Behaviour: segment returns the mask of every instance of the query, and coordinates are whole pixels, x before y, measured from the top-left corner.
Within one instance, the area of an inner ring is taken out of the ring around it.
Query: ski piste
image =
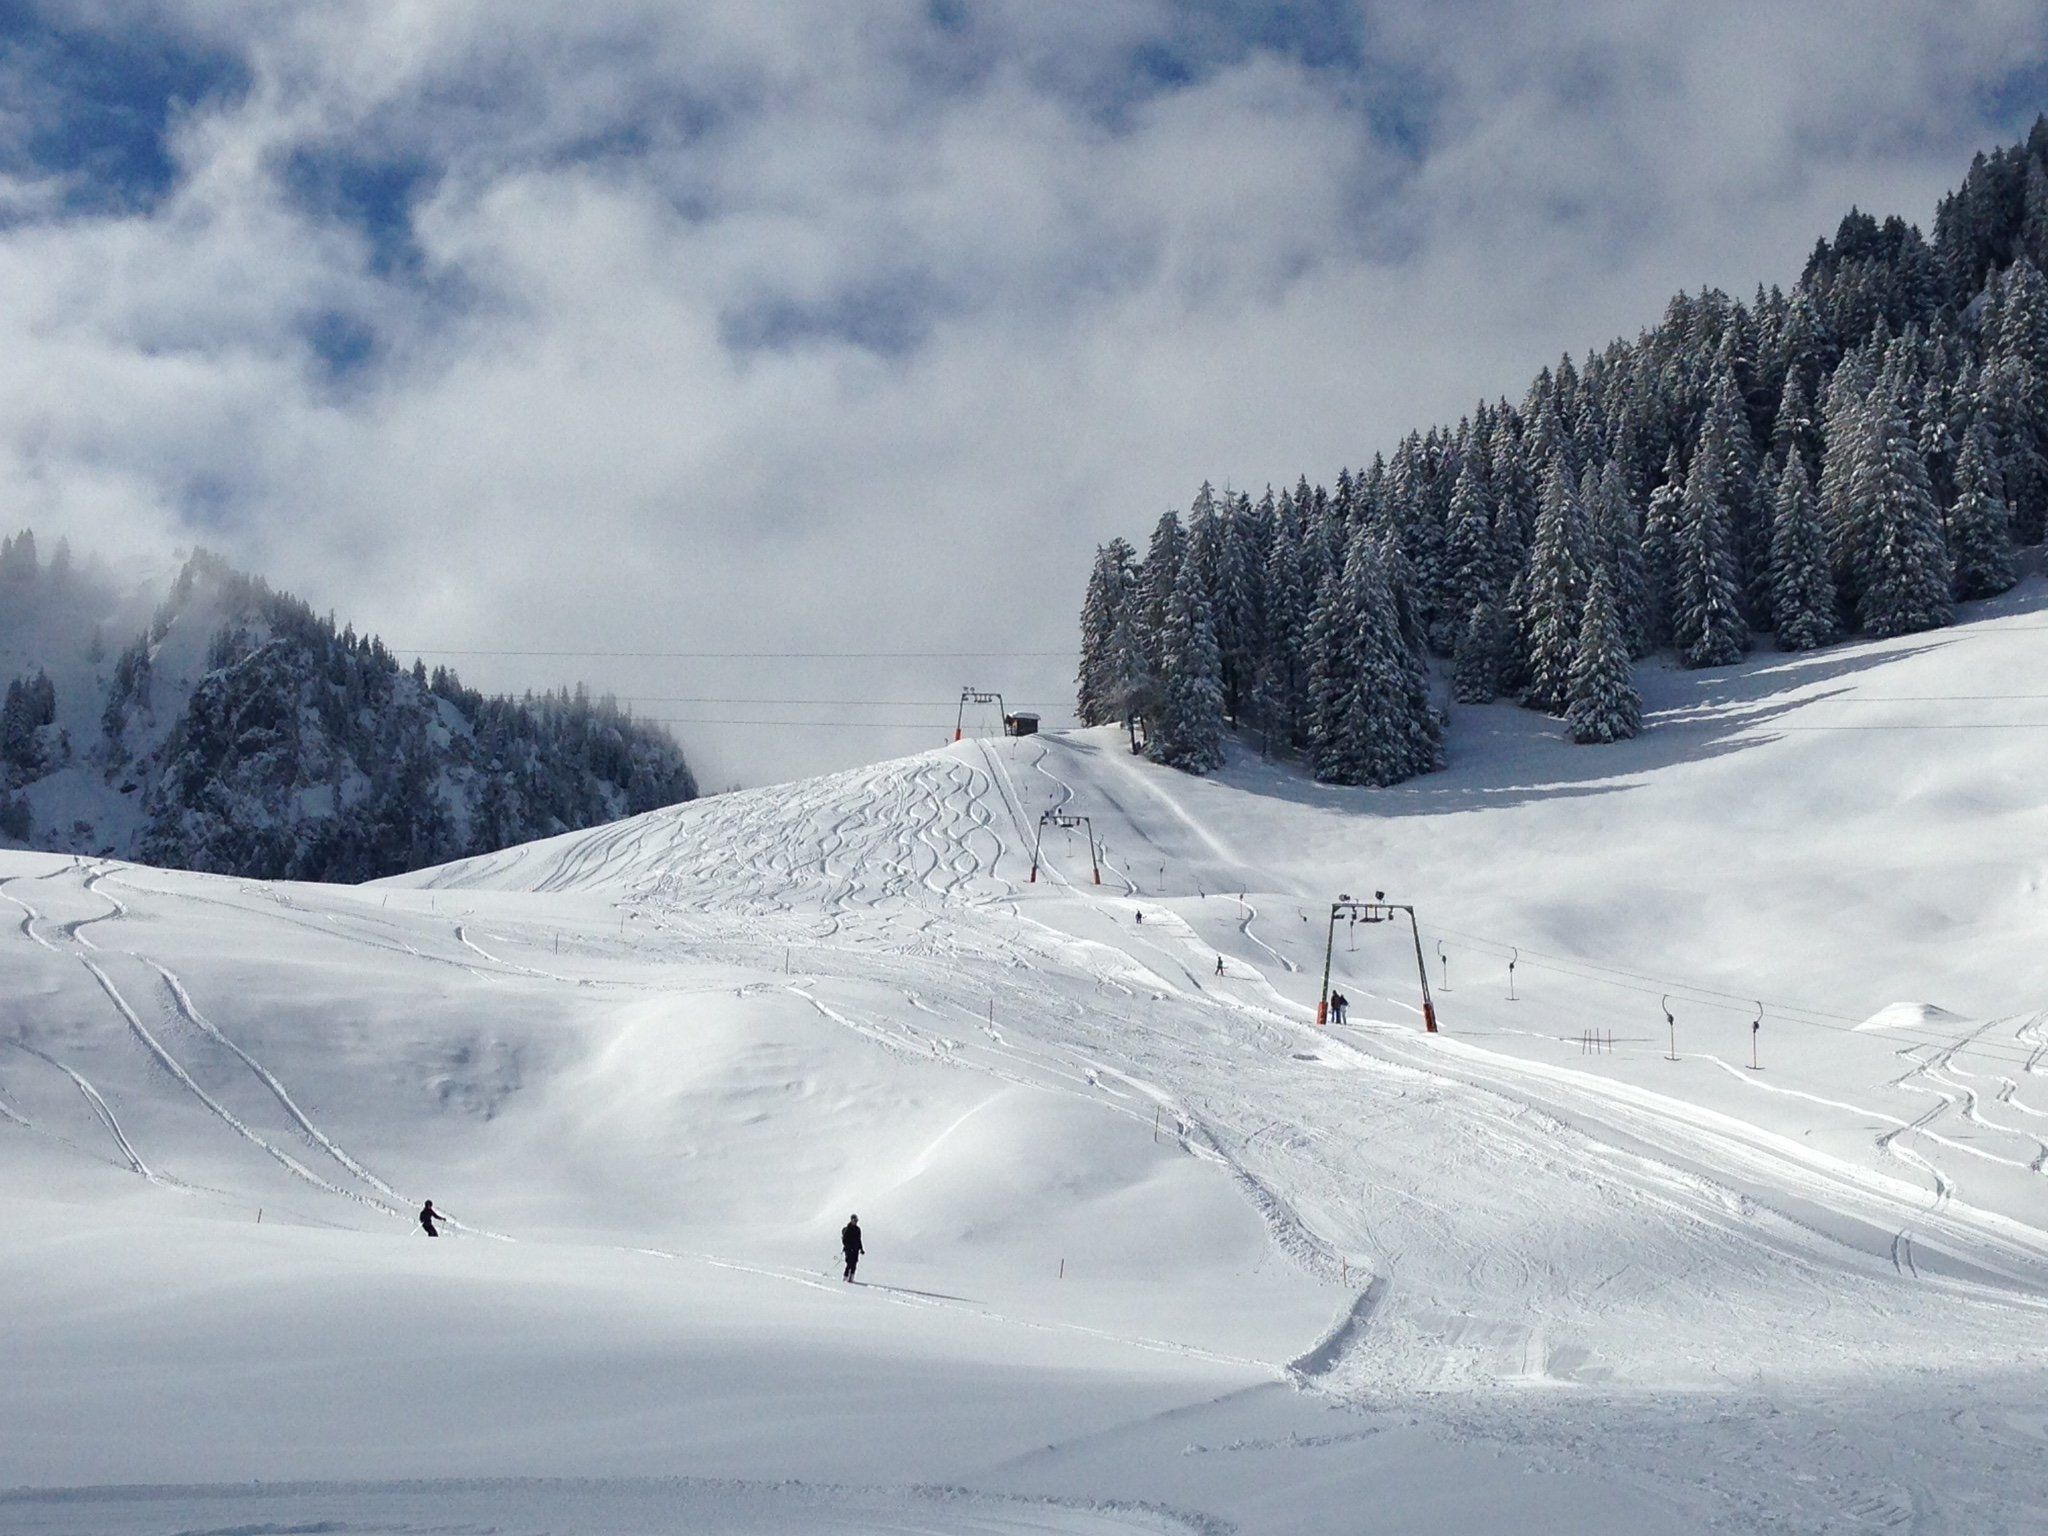
[[[2042,1522],[2048,974],[2025,849],[2048,845],[2028,732],[1897,731],[1880,754],[1840,720],[1965,724],[1969,676],[2040,670],[2048,594],[2034,578],[1948,635],[1750,661],[1713,679],[1648,669],[1645,737],[1591,754],[1512,706],[1466,709],[1447,771],[1393,791],[1326,791],[1241,749],[1206,781],[1146,765],[1115,730],[961,742],[849,774],[727,795],[366,888],[286,886],[31,854],[0,854],[0,1196],[11,1240],[0,1270],[0,1486],[340,1480],[366,1510],[408,1481],[406,1519],[478,1520],[512,1497],[500,1477],[593,1478],[630,1503],[637,1479],[688,1473],[679,1508],[713,1509],[715,1482],[762,1525],[925,1519],[933,1530],[1331,1530],[1376,1510],[1408,1530],[2027,1529]],[[1408,925],[1328,926],[1333,900],[1412,904],[1441,1027],[1425,1034]],[[110,1530],[107,1504],[0,1502],[0,1528]],[[879,1245],[853,1288],[819,1263],[852,1209]],[[124,1505],[197,1529],[232,1497],[214,1487]],[[1313,1023],[1326,945],[1350,1025]],[[428,1190],[463,1216],[431,1244],[411,1224]],[[241,1523],[314,1518],[251,1495]]]

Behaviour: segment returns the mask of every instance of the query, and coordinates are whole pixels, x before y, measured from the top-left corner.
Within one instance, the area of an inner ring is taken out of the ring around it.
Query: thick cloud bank
[[[973,684],[1063,712],[1073,670],[1066,656],[867,660],[847,652],[1070,651],[1075,603],[1095,541],[1141,528],[1205,477],[1240,486],[1330,473],[1487,394],[1517,393],[1540,363],[1649,322],[1674,288],[1792,280],[1808,246],[1852,204],[1923,220],[1977,148],[2011,137],[2045,104],[2042,3],[1864,4],[1149,4],[656,0],[358,0],[314,7],[269,0],[16,2],[0,16],[0,520],[108,550],[202,542],[403,645],[505,651],[823,652],[824,658],[683,661],[492,655],[455,659],[472,682],[506,688],[585,677],[679,720],[929,721],[925,730],[679,724],[712,783],[784,776],[934,742],[952,710],[904,707]]]

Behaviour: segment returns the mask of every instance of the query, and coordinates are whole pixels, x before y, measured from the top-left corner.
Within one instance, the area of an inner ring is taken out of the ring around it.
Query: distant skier
[[[1220,976],[1224,975],[1224,962],[1223,958],[1220,954],[1217,958],[1215,966],[1215,975]]]
[[[418,1216],[419,1223],[427,1237],[433,1238],[439,1236],[435,1223],[448,1220],[443,1214],[436,1211],[433,1203],[430,1198],[423,1205]]]
[[[1141,909],[1135,915],[1135,920],[1136,924],[1142,926],[1143,922],[1143,915]]]
[[[854,1281],[857,1265],[865,1250],[857,1214],[851,1216],[841,1233],[842,1245],[845,1261],[844,1280],[850,1283]]]
[[[1342,1025],[1347,1022],[1348,1014],[1348,998],[1340,992],[1333,992],[1332,997],[1332,1010],[1335,1023]]]

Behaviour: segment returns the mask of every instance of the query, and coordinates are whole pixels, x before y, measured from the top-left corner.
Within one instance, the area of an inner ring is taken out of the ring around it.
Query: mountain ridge
[[[185,557],[170,578],[122,579],[101,562],[78,563],[63,544],[44,562],[27,530],[0,543],[0,654],[13,675],[0,718],[0,837],[40,849],[261,878],[359,881],[503,847],[693,798],[698,788],[682,751],[665,731],[584,690],[515,699],[482,695],[445,668],[405,667],[387,647],[202,550]]]

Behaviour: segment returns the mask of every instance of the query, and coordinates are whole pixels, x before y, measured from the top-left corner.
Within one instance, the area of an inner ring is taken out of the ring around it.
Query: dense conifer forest
[[[1774,286],[1744,301],[1715,290],[1675,297],[1654,329],[1541,371],[1520,400],[1482,401],[1459,422],[1416,431],[1362,468],[1254,496],[1201,486],[1187,510],[1161,516],[1142,555],[1121,537],[1099,548],[1084,598],[1077,710],[1083,724],[1128,723],[1153,759],[1197,773],[1218,767],[1232,726],[1330,783],[1388,785],[1442,766],[1445,715],[1435,695],[1443,681],[1463,703],[1507,698],[1562,718],[1571,741],[1609,744],[1641,729],[1630,662],[1664,652],[1689,669],[1729,665],[1759,644],[1806,651],[1853,635],[1892,636],[1950,624],[1957,604],[2011,587],[2020,549],[2042,543],[2048,502],[2048,118],[2019,145],[1976,157],[1960,187],[1939,204],[1931,240],[1912,224],[1853,211],[1814,250],[1789,293]]]
[[[0,541],[0,652],[17,670],[0,709],[0,836],[41,848],[262,878],[360,881],[577,829],[695,797],[696,784],[680,748],[664,730],[583,691],[492,698],[465,686],[451,670],[403,665],[378,638],[359,634],[203,551],[186,559],[153,611],[102,566],[75,563],[65,545],[41,559],[32,532]]]

